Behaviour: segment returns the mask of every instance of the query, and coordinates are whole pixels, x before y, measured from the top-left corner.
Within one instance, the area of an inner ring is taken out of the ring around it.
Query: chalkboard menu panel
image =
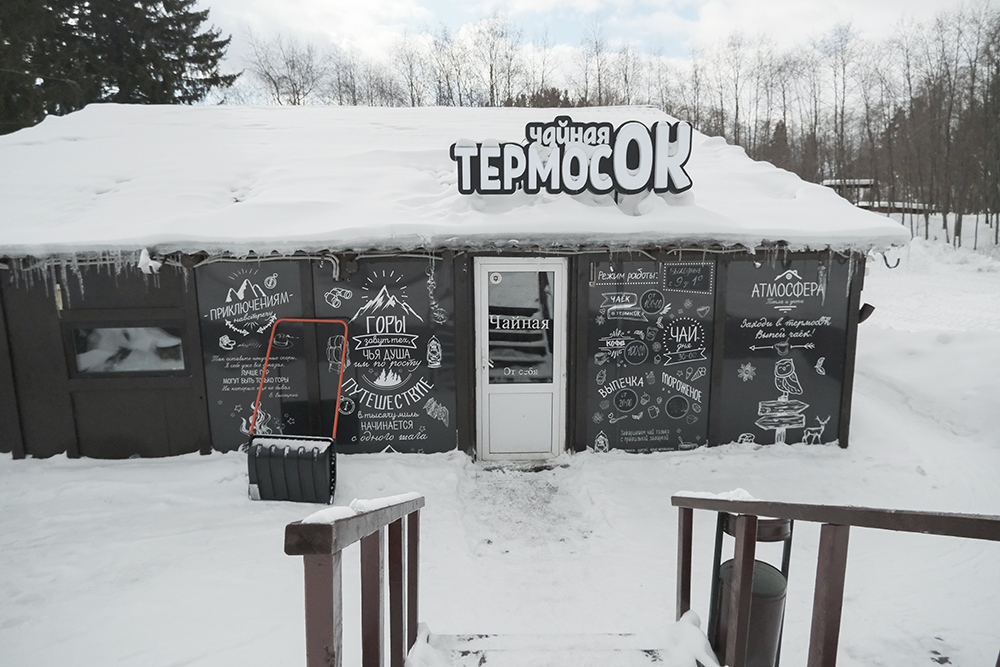
[[[302,294],[299,263],[294,261],[276,262],[215,263],[196,268],[196,277],[208,407],[213,448],[222,451],[234,450],[247,441],[272,325],[277,319],[302,316]],[[275,338],[259,412],[254,425],[254,434],[308,435],[307,357],[300,323],[282,324]]]
[[[848,258],[830,256],[774,261],[733,260],[728,267],[723,369],[718,405],[720,442],[791,443],[815,444],[837,442],[846,353],[848,300],[850,269]]]
[[[706,444],[708,425],[708,402],[714,313],[715,261],[608,261],[591,262],[588,291],[587,384],[588,443],[598,452],[614,448],[632,451],[689,449]]]
[[[321,401],[324,430],[332,430],[335,411],[339,409],[337,441],[340,452],[378,452],[388,449],[404,452],[435,452],[455,449],[457,441],[456,414],[453,265],[451,261],[400,258],[388,260],[359,260],[357,272],[335,276],[330,262],[314,263],[314,290],[317,318],[340,318],[348,321],[347,357],[341,399],[337,405],[337,390],[343,335],[319,336]]]

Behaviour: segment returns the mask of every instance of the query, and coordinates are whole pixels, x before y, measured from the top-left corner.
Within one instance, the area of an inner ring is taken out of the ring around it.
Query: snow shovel
[[[292,436],[254,433],[261,396],[277,327],[283,322],[340,323],[344,328],[343,342],[340,346],[340,367],[337,396],[337,407],[340,402],[347,348],[347,322],[335,319],[315,319],[281,318],[273,324],[249,431],[248,457],[249,497],[254,500],[278,500],[329,504],[333,500],[336,482],[336,438],[339,409],[335,411],[332,436]]]

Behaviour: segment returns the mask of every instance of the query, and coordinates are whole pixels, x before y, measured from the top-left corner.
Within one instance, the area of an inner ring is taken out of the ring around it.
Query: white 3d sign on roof
[[[629,121],[614,129],[610,123],[577,123],[567,116],[558,116],[550,123],[528,123],[525,128],[526,143],[474,142],[462,139],[450,146],[450,157],[457,163],[459,192],[463,194],[510,194],[520,189],[531,195],[540,192],[578,194],[586,190],[599,195],[614,192],[632,194],[647,191],[681,193],[692,187],[692,181],[684,168],[690,156],[692,141],[692,126],[686,122],[667,123],[655,122],[651,128],[638,121]]]

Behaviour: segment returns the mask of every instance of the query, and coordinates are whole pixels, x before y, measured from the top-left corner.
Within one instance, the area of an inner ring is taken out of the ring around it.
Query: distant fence
[[[417,635],[419,541],[419,519],[424,497],[416,493],[375,501],[363,501],[358,508],[334,507],[317,513],[312,521],[287,524],[285,532],[285,554],[303,556],[305,592],[306,667],[342,667],[343,627],[341,554],[344,548],[361,540],[361,599],[362,667],[382,667],[385,640],[385,556],[388,551],[388,586],[390,667],[401,667]]]
[[[763,517],[822,523],[807,667],[835,667],[838,646],[848,549],[849,530],[851,526],[987,540],[1000,542],[1000,516],[922,512],[861,507],[800,504],[750,500],[733,500],[715,496],[681,493],[672,496],[672,505],[679,508],[678,537],[677,618],[690,608],[693,510],[697,509],[736,514],[735,549],[731,604],[725,654],[719,659],[730,667],[746,666],[751,595],[758,517]]]

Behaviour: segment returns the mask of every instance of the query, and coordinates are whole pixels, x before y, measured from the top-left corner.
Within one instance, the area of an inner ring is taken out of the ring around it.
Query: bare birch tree
[[[279,35],[269,40],[263,38],[248,30],[246,35],[251,50],[246,59],[246,65],[253,79],[259,84],[270,101],[278,105],[302,105],[317,102],[331,67],[331,56],[312,43],[301,43],[297,40]]]

